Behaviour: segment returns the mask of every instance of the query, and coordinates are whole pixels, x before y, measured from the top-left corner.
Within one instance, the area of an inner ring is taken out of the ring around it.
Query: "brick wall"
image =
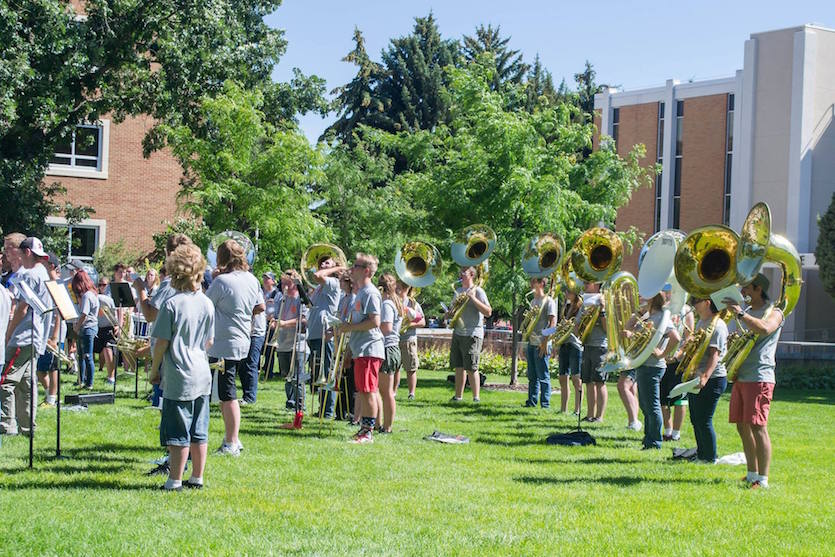
[[[680,228],[686,232],[703,225],[722,223],[723,214],[726,141],[727,95],[721,94],[687,99],[684,103]]]
[[[129,118],[122,123],[110,125],[108,178],[104,180],[46,175],[45,182],[61,182],[67,190],[64,198],[76,205],[88,205],[96,211],[89,218],[107,220],[106,243],[124,240],[127,247],[147,251],[153,248],[152,234],[164,230],[164,221],[175,217],[177,207],[176,200],[181,172],[180,166],[167,151],[157,152],[147,159],[142,156],[142,138],[153,123],[150,117]]]
[[[655,164],[657,140],[657,124],[658,102],[620,107],[617,152],[624,159],[636,144],[643,144],[646,149],[646,157],[640,161],[641,166],[646,168]],[[634,192],[628,204],[620,208],[617,215],[616,228],[619,231],[627,230],[630,226],[635,226],[648,237],[654,232],[654,209],[655,197],[654,186],[639,188]],[[631,254],[625,255],[622,269],[636,274],[638,255],[641,247],[637,244]]]

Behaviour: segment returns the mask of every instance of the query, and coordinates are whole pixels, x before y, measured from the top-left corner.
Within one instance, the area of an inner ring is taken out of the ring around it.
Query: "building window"
[[[676,101],[676,143],[675,152],[674,175],[673,193],[672,200],[673,210],[672,227],[676,229],[680,227],[681,182],[683,151],[683,129],[684,107],[684,101]]]
[[[89,219],[76,224],[68,225],[65,219],[57,217],[48,217],[45,223],[54,228],[60,228],[67,231],[67,239],[66,248],[58,255],[63,260],[77,259],[84,261],[92,261],[95,253],[104,243],[105,220]]]
[[[727,101],[726,134],[726,151],[725,164],[724,187],[724,199],[723,222],[727,226],[730,221],[731,197],[733,150],[734,106],[734,94],[729,94]]]
[[[109,121],[103,121],[99,124],[79,124],[71,133],[59,140],[46,172],[49,175],[67,176],[106,179],[108,170]]]
[[[665,102],[658,102],[657,129],[657,146],[656,161],[657,165],[661,165],[663,170],[664,121]],[[658,232],[661,228],[661,210],[663,171],[662,169],[657,175],[655,181],[655,195],[654,218],[654,232]]]
[[[613,108],[612,113],[612,132],[611,136],[614,142],[615,150],[617,150],[618,133],[619,125],[619,108]]]

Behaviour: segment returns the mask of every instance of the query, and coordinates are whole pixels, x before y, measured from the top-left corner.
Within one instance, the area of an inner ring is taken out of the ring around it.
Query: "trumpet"
[[[451,247],[451,254],[454,261],[459,265],[465,267],[471,266],[476,267],[476,274],[474,285],[466,291],[456,295],[448,312],[451,316],[450,325],[454,328],[469,300],[469,294],[473,289],[484,286],[489,275],[489,266],[487,260],[495,248],[496,238],[495,232],[486,225],[477,224],[466,227],[458,233]]]

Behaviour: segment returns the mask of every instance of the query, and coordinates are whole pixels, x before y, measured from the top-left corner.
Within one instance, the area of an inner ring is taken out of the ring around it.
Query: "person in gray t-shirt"
[[[0,362],[5,363],[6,332],[9,322],[11,311],[11,296],[6,288],[0,283]]]
[[[465,371],[473,394],[473,402],[480,402],[480,379],[478,371],[479,358],[482,347],[484,332],[484,318],[492,316],[492,309],[485,292],[481,287],[475,285],[476,268],[472,267],[463,267],[459,274],[461,285],[457,290],[449,311],[453,310],[455,298],[466,295],[467,299],[458,319],[455,323],[451,323],[453,330],[450,352],[450,365],[455,371],[455,394],[452,400],[457,402],[462,399],[465,386]],[[446,318],[454,317],[451,313],[447,312]]]
[[[421,305],[410,294],[412,288],[400,280],[397,280],[397,291],[403,305],[405,314],[404,321],[404,331],[401,335],[400,344],[402,367],[407,374],[408,399],[414,400],[417,382],[417,372],[419,365],[417,345],[418,328],[426,326],[426,319]],[[399,371],[395,375],[394,386],[399,385],[400,377]]]
[[[550,345],[547,338],[543,337],[542,330],[556,325],[557,311],[555,300],[545,294],[546,278],[530,278],[529,282],[534,296],[531,302],[531,309],[537,312],[528,340],[526,348],[528,387],[528,397],[524,405],[526,407],[535,407],[539,404],[546,409],[550,407],[551,382],[548,362],[550,354]],[[522,331],[523,336],[529,331]]]
[[[351,310],[351,322],[339,325],[337,333],[350,333],[349,346],[353,357],[355,385],[360,398],[361,407],[359,411],[361,418],[361,427],[352,441],[360,444],[373,442],[373,431],[378,411],[377,391],[380,371],[385,354],[383,336],[380,328],[382,299],[380,293],[371,281],[377,270],[378,262],[376,257],[362,253],[357,253],[355,261],[350,270],[352,281],[356,289],[356,293]]]
[[[337,276],[346,270],[328,255],[324,255],[317,263],[317,271],[312,274],[312,281],[317,285],[310,297],[311,305],[307,322],[307,342],[310,349],[310,359],[313,365],[326,376],[330,374],[334,349],[332,335],[329,335],[326,320],[336,315],[341,290]],[[321,413],[326,420],[334,417],[336,399],[334,391],[326,391],[322,401]]]
[[[575,327],[575,333],[583,342],[583,351],[581,367],[581,381],[588,386],[586,390],[587,410],[586,421],[595,422],[602,421],[608,403],[608,392],[605,384],[608,374],[601,371],[607,350],[607,344],[605,322],[605,308],[600,311],[597,319],[587,337],[583,340],[579,325],[582,321],[583,315],[593,310],[595,306],[603,306],[604,301],[600,291],[600,283],[587,282],[585,286],[585,293],[583,297],[583,306],[578,317]]]
[[[775,385],[776,350],[784,322],[784,312],[769,303],[768,290],[770,283],[766,276],[759,272],[751,284],[742,287],[742,295],[750,298],[750,308],[746,310],[730,299],[724,300],[727,308],[734,313],[741,326],[757,335],[753,348],[739,367],[733,385],[729,410],[729,423],[736,423],[746,457],[748,473],[745,480],[753,486],[767,487],[771,456],[771,441],[767,428],[769,411]]]
[[[170,459],[169,476],[163,489],[180,489],[186,461],[191,452],[193,468],[189,484],[193,487],[202,486],[207,451],[211,376],[205,347],[211,344],[214,331],[214,308],[210,300],[202,293],[200,284],[205,263],[202,255],[195,245],[182,245],[169,255],[166,262],[176,294],[168,299],[159,310],[152,335],[157,338],[153,351],[152,382],[161,381],[164,393],[160,431],[160,442],[168,448]]]

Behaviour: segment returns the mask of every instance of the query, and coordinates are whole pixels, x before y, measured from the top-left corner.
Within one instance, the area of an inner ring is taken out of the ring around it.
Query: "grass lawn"
[[[573,418],[550,411],[522,409],[523,395],[517,392],[483,392],[480,406],[446,404],[452,392],[442,373],[421,372],[417,400],[408,403],[401,389],[395,433],[362,447],[345,442],[354,431],[341,422],[321,427],[308,417],[303,431],[281,431],[276,426],[291,417],[284,409],[283,382],[275,381],[261,387],[258,404],[243,408],[241,438],[246,448],[240,458],[209,456],[202,492],[163,493],[156,490],[165,478],[143,476],[160,452],[157,435],[158,413],[133,398],[133,379],[123,379],[118,403],[62,414],[64,460],[54,460],[55,410],[40,410],[34,471],[27,470],[28,439],[3,437],[0,452],[0,505],[7,519],[0,533],[1,554],[227,554],[420,555],[670,554],[755,555],[835,555],[835,504],[832,467],[835,424],[835,392],[777,391],[770,429],[775,450],[769,490],[750,491],[742,487],[743,466],[709,466],[669,461],[670,449],[650,453],[639,451],[641,434],[625,430],[625,413],[613,384],[605,423],[588,426],[599,446],[570,448],[545,445],[547,434],[571,428]],[[727,423],[728,394],[719,404],[716,418],[720,455],[742,450],[734,428]],[[444,445],[422,440],[435,429],[470,436],[468,445]],[[211,415],[210,452],[221,443],[222,425],[217,409]],[[681,445],[694,446],[690,425],[686,424]],[[65,392],[70,392],[70,376],[63,375]]]

